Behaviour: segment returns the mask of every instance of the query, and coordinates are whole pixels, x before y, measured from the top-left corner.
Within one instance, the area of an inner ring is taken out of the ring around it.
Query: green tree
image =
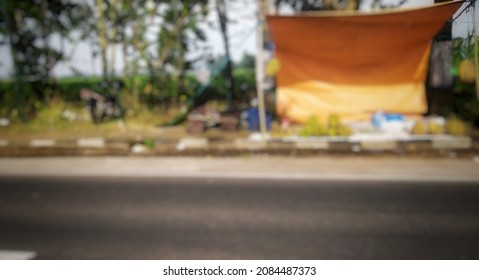
[[[171,65],[175,70],[177,85],[175,88],[174,99],[176,102],[180,102],[180,95],[189,90],[185,83],[185,71],[191,68],[191,61],[186,60],[186,54],[190,51],[191,47],[199,41],[205,41],[206,37],[205,33],[198,25],[207,14],[207,5],[208,1],[172,1],[163,18],[165,24],[161,28],[159,36],[160,59],[158,67],[163,75],[165,75],[165,65]]]
[[[51,43],[54,36],[64,37],[69,35],[83,20],[85,6],[76,2],[65,0],[38,0],[34,1],[20,0],[2,1],[0,21],[3,27],[0,31],[3,38],[9,44],[14,65],[15,87],[14,85],[16,111],[24,119],[24,113],[30,113],[34,108],[39,106],[38,101],[51,97],[54,85],[51,73],[55,65],[60,61],[64,60],[65,56],[61,48],[53,47]]]
[[[227,87],[227,98],[228,110],[233,110],[233,97],[235,94],[234,92],[235,88],[233,74],[233,66],[230,53],[230,47],[228,33],[228,23],[227,8],[227,4],[225,0],[216,0],[216,8],[218,15],[220,29],[224,45],[225,51],[226,60],[227,60],[225,69],[224,70],[224,74],[226,79]]]
[[[160,88],[165,88],[172,83],[173,78],[178,86],[172,88],[168,94],[174,96],[178,101],[185,79],[185,72],[190,66],[190,62],[186,60],[186,55],[195,40],[206,40],[204,33],[199,27],[199,23],[207,13],[207,0],[129,0],[95,0],[96,19],[85,25],[84,34],[94,42],[102,61],[102,75],[106,81],[114,76],[117,46],[121,46],[123,57],[123,74],[126,78],[129,89],[133,94],[138,105],[143,86],[136,77],[146,73],[148,77],[147,98],[149,102],[155,102],[159,100]],[[164,93],[162,99],[169,99]],[[95,31],[90,34],[91,30]]]
[[[197,41],[204,41],[206,37],[203,30],[199,27],[199,23],[204,19],[207,14],[207,0],[196,1],[192,0],[175,0],[171,1],[156,1],[150,9],[146,11],[150,18],[160,20],[161,24],[155,39],[151,41],[147,40],[146,33],[148,30],[144,22],[138,20],[135,24],[132,40],[135,51],[139,57],[147,66],[148,74],[150,82],[153,86],[153,91],[152,98],[163,100],[173,97],[174,100],[179,101],[180,94],[187,88],[184,86],[185,80],[185,71],[190,68],[191,64],[186,58],[186,54],[190,51],[190,47]],[[162,97],[159,94],[158,89],[172,83],[176,84],[172,88],[172,92],[164,93]],[[171,94],[174,96],[165,96],[165,94]]]

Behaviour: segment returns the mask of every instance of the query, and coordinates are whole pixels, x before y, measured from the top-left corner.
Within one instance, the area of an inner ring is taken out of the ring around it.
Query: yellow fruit
[[[336,128],[340,126],[341,122],[339,115],[335,114],[330,114],[328,117],[328,126],[332,128]]]
[[[324,129],[318,121],[315,116],[311,116],[303,127],[300,133],[301,136],[320,136],[325,134]]]
[[[447,120],[446,124],[446,128],[449,134],[459,136],[464,136],[469,134],[469,128],[467,124],[463,122],[459,119],[455,117],[452,117]]]
[[[314,135],[318,125],[316,118],[313,116],[311,116],[307,121],[303,127],[300,133],[301,136],[312,136]]]
[[[352,130],[348,126],[342,125],[338,128],[338,134],[339,136],[343,136],[346,137],[351,135],[352,134]]]
[[[430,134],[439,135],[444,134],[444,127],[438,124],[434,123],[429,123],[428,128],[428,130]]]
[[[268,63],[266,67],[266,73],[267,75],[272,77],[276,76],[276,75],[279,71],[281,67],[281,63],[280,63],[279,59],[275,58],[272,58]]]
[[[426,128],[423,122],[419,121],[417,121],[413,127],[411,133],[414,135],[421,135],[426,134]]]
[[[475,81],[475,68],[474,64],[471,60],[465,59],[460,62],[458,69],[458,72],[460,80],[467,83],[471,83]]]
[[[333,137],[331,136],[337,136],[338,134],[338,133],[337,129],[333,127],[329,127],[328,129],[327,127],[327,136]]]

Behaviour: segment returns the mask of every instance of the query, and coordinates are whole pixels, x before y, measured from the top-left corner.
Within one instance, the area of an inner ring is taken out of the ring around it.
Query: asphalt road
[[[368,181],[278,180],[244,179],[173,178],[49,177],[0,177],[0,249],[36,251],[38,259],[475,259],[479,258],[479,185],[472,183],[416,183]]]

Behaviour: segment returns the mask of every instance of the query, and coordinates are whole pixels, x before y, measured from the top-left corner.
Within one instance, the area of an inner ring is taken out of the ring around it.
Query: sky
[[[257,5],[258,1],[254,0],[237,0],[228,7],[228,15],[231,21],[229,27],[229,32],[231,43],[231,52],[234,60],[237,61],[241,59],[245,53],[255,54],[256,44],[256,39],[255,32]],[[71,55],[71,61],[58,63],[53,70],[53,74],[58,77],[75,75],[71,68],[73,67],[84,75],[99,75],[101,70],[101,65],[100,58],[91,59],[91,48],[88,42],[81,42],[74,45],[66,43],[66,52]],[[223,43],[217,22],[217,14],[214,9],[214,0],[210,0],[210,12],[204,25],[206,32],[207,40],[203,45],[207,53],[216,56],[224,54],[224,48]],[[464,13],[456,21],[453,25],[453,37],[465,37],[472,29],[472,15],[469,13]],[[12,60],[10,54],[9,46],[0,46],[0,78],[8,78],[12,73]],[[408,0],[402,7],[409,7],[430,5],[434,3],[434,0]],[[118,73],[123,69],[121,48],[117,48],[116,68]],[[360,9],[366,11],[370,10],[371,0],[364,0]],[[187,55],[191,58],[197,57],[204,52],[194,51]],[[58,37],[54,37],[50,40],[52,45],[59,45],[60,41]],[[284,14],[292,13],[291,11],[285,10],[279,11]],[[386,0],[390,3],[396,3],[400,0]],[[155,27],[151,27],[153,33]]]

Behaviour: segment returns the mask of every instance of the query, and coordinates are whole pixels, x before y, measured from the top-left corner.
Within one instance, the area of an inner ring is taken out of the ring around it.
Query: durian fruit
[[[326,135],[330,137],[336,136],[338,135],[338,131],[336,127],[328,127],[326,130]]]
[[[303,128],[300,133],[301,136],[319,136],[324,134],[324,129],[318,121],[315,116],[311,116],[303,127]]]
[[[304,126],[301,130],[299,134],[299,135],[304,137],[308,137],[313,135],[312,132],[310,128],[306,126]]]
[[[328,116],[328,127],[337,128],[341,125],[341,120],[339,116],[339,115],[333,113]]]
[[[326,135],[326,127],[322,126],[324,125],[319,124],[316,130],[316,134],[314,135],[318,136],[322,136]]]
[[[286,130],[281,128],[279,124],[277,122],[273,122],[271,126],[270,135],[276,137],[280,137],[287,136],[287,132]]]
[[[411,134],[416,135],[423,135],[427,133],[425,123],[421,121],[416,121],[412,129]]]
[[[338,129],[338,135],[340,136],[347,137],[351,135],[352,135],[352,131],[351,128],[345,125],[340,125]]]
[[[459,136],[464,136],[469,134],[469,129],[468,125],[456,117],[453,116],[446,121],[446,129],[449,134]]]
[[[440,135],[444,134],[444,127],[441,125],[436,123],[430,122],[429,122],[428,126],[428,130],[429,134]]]

